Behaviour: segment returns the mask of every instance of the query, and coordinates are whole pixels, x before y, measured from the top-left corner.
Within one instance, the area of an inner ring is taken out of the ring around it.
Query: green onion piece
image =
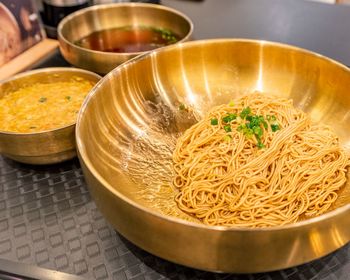
[[[39,102],[43,103],[47,101],[47,98],[45,97],[41,97],[39,100]]]
[[[256,125],[253,129],[254,134],[258,136],[260,137],[258,138],[262,137],[263,133],[263,129],[262,131],[261,127],[257,126]]]
[[[246,137],[250,139],[250,137],[251,139],[254,133],[252,128],[248,127],[247,128],[247,124],[241,124],[241,125],[237,127],[237,131],[242,132],[243,132],[243,133]]]
[[[246,118],[250,113],[251,115],[251,111],[250,107],[245,107],[247,108],[244,108],[240,114],[240,116],[242,119]]]
[[[218,119],[216,118],[212,118],[211,121],[211,125],[218,125]]]
[[[249,128],[247,128],[244,133],[245,136],[249,139],[251,139],[253,135],[253,129]]]
[[[231,135],[225,135],[223,139],[225,140],[223,141],[230,142],[232,138]]]
[[[66,98],[69,102],[71,100],[71,96],[65,96],[65,100]]]
[[[230,125],[226,125],[225,124],[224,129],[226,132],[231,132],[232,130]]]
[[[271,124],[271,128],[273,132],[277,132],[275,131],[280,130],[280,128],[278,124]]]
[[[268,122],[272,123],[276,121],[276,116],[272,115],[267,115],[266,118]]]
[[[263,121],[262,123],[265,129],[268,129],[268,125],[266,121]]]
[[[185,110],[186,108],[186,106],[182,103],[181,103],[178,108],[180,109],[178,110]]]
[[[222,119],[224,123],[228,123],[236,119],[237,115],[236,117],[236,114],[228,114],[228,115],[222,118]]]
[[[230,107],[234,107],[235,103],[234,105],[234,101],[230,101],[229,104]]]
[[[265,148],[265,145],[259,140],[257,144],[257,147],[260,149]]]

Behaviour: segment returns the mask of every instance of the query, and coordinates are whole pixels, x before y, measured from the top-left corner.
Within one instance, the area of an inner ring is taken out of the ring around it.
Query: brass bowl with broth
[[[193,116],[180,108],[185,104],[194,110],[196,116],[202,116],[214,106],[226,103],[242,94],[259,91],[293,99],[295,105],[311,115],[315,121],[321,121],[332,126],[342,144],[350,144],[350,131],[345,127],[349,120],[350,97],[347,92],[350,81],[350,69],[330,59],[303,49],[272,42],[237,39],[218,39],[191,42],[170,46],[134,59],[115,69],[103,78],[86,99],[78,117],[76,133],[78,154],[91,193],[98,207],[110,223],[125,237],[148,252],[176,263],[199,269],[222,272],[253,273],[277,270],[301,264],[321,257],[346,244],[350,239],[350,181],[347,182],[335,205],[335,209],[323,215],[288,225],[264,228],[241,228],[218,226],[207,226],[196,221],[179,210],[174,200],[174,190],[172,186],[172,154],[176,138],[195,122]]]
[[[137,3],[117,3],[113,4],[98,5],[83,9],[72,14],[64,18],[60,23],[58,27],[58,36],[61,53],[68,62],[78,67],[93,71],[104,75],[117,66],[138,55],[143,54],[148,51],[162,46],[186,41],[190,39],[193,29],[193,25],[190,19],[185,15],[171,8],[155,4]]]
[[[49,164],[61,162],[72,158],[76,156],[75,134],[75,119],[84,97],[94,85],[98,82],[101,77],[94,73],[81,69],[60,67],[58,68],[45,68],[37,70],[28,71],[5,80],[0,83],[0,101],[1,105],[0,112],[1,117],[0,124],[0,154],[17,161],[30,164]],[[54,105],[59,112],[55,114],[51,109]],[[72,106],[64,104],[65,103],[72,103]],[[67,109],[75,111],[69,113]],[[50,88],[53,84],[56,88]],[[66,87],[70,86],[68,92]],[[82,83],[83,88],[79,87]]]

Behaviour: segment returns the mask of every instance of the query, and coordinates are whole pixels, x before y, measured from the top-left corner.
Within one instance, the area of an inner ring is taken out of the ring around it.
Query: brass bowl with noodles
[[[350,142],[350,130],[345,128],[349,120],[350,97],[347,90],[350,80],[350,70],[339,63],[315,53],[292,46],[272,42],[237,39],[218,39],[190,42],[171,46],[136,58],[115,69],[103,78],[86,99],[78,116],[76,132],[78,154],[91,194],[100,210],[110,223],[126,238],[148,252],[176,263],[199,269],[221,272],[252,273],[276,270],[298,265],[322,257],[350,241],[350,181],[347,182],[335,205],[335,209],[319,216],[287,225],[263,228],[243,228],[205,225],[197,222],[178,210],[171,185],[172,179],[172,140],[193,124],[192,116],[182,116],[178,106],[185,103],[200,117],[214,106],[225,103],[248,92],[259,91],[293,99],[295,105],[311,115],[312,119],[331,125],[344,146]]]
[[[60,126],[38,131],[34,131],[6,130],[0,129],[0,154],[17,161],[30,164],[49,164],[61,162],[72,158],[76,156],[75,133],[75,121]],[[43,68],[38,70],[34,70],[22,73],[1,82],[0,85],[0,100],[9,94],[16,92],[17,93],[24,89],[32,88],[37,84],[42,84],[59,83],[65,83],[74,77],[78,80],[82,79],[91,82],[92,86],[99,81],[101,77],[94,73],[82,69],[59,67],[57,68]],[[24,102],[25,108],[23,108],[23,114],[28,114],[28,99]],[[6,108],[0,108],[0,111],[6,110]],[[45,91],[41,94],[45,97]],[[38,100],[39,103],[46,100]],[[14,125],[19,123],[15,120]],[[64,92],[63,88],[60,92]],[[74,94],[71,98],[74,99]]]
[[[155,4],[137,3],[117,3],[113,4],[98,5],[80,10],[64,18],[60,23],[58,27],[58,36],[61,53],[68,62],[78,67],[93,71],[102,74],[106,74],[114,68],[124,62],[138,55],[145,53],[147,51],[125,52],[110,52],[90,49],[84,46],[79,46],[76,42],[94,32],[116,28],[123,28],[129,26],[146,26],[166,29],[171,31],[178,36],[178,42],[183,42],[189,40],[192,34],[193,29],[193,25],[190,19],[185,15],[171,8]],[[113,37],[117,37],[108,33],[103,39]]]

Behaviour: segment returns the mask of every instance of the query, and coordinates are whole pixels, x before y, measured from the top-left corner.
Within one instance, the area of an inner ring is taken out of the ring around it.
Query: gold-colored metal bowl
[[[76,156],[75,135],[75,123],[60,128],[39,132],[27,133],[9,132],[0,130],[0,154],[12,159],[23,163],[36,164],[49,164],[61,162],[72,158]],[[40,82],[45,83],[67,81],[74,75],[91,81],[97,83],[101,77],[94,73],[85,70],[74,68],[59,67],[57,68],[44,68],[37,70],[28,71],[5,80],[0,83],[0,98],[25,86]]]
[[[249,40],[220,39],[216,40],[197,41],[171,46],[134,59],[115,69],[103,78],[88,96],[78,117],[76,133],[78,153],[87,182],[98,207],[111,224],[125,237],[147,251],[173,262],[200,269],[225,272],[248,273],[276,270],[301,264],[323,256],[346,244],[350,239],[350,182],[347,183],[337,202],[336,209],[321,216],[289,225],[262,229],[217,227],[200,224],[179,211],[173,199],[174,195],[171,186],[171,158],[175,140],[193,121],[192,115],[184,116],[178,109],[179,104],[184,103],[193,107],[197,115],[202,115],[215,105],[226,103],[244,93],[259,91],[293,99],[296,106],[309,113],[314,120],[332,125],[343,144],[349,144],[350,139],[349,120],[350,96],[347,91],[350,81],[350,72],[348,68],[323,56],[296,47],[270,42]]]
[[[76,41],[96,31],[113,28],[129,26],[148,26],[169,29],[179,36],[180,40],[177,42],[183,42],[189,40],[192,34],[193,29],[193,25],[190,19],[185,15],[171,8],[155,4],[137,3],[117,3],[113,4],[98,5],[86,8],[76,12],[64,18],[60,23],[58,27],[58,37],[60,45],[60,49],[63,56],[68,62],[78,67],[93,71],[102,74],[106,74],[117,66],[132,58],[146,52],[124,53],[117,53],[97,51],[81,47],[75,44]]]

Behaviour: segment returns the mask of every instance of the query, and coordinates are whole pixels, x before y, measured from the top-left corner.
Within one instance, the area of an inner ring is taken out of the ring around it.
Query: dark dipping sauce
[[[167,29],[148,27],[136,27],[126,26],[128,27],[115,28],[96,31],[75,42],[75,44],[81,47],[93,50],[107,52],[128,53],[148,51],[164,46],[175,43],[179,40],[179,37],[171,31]]]

